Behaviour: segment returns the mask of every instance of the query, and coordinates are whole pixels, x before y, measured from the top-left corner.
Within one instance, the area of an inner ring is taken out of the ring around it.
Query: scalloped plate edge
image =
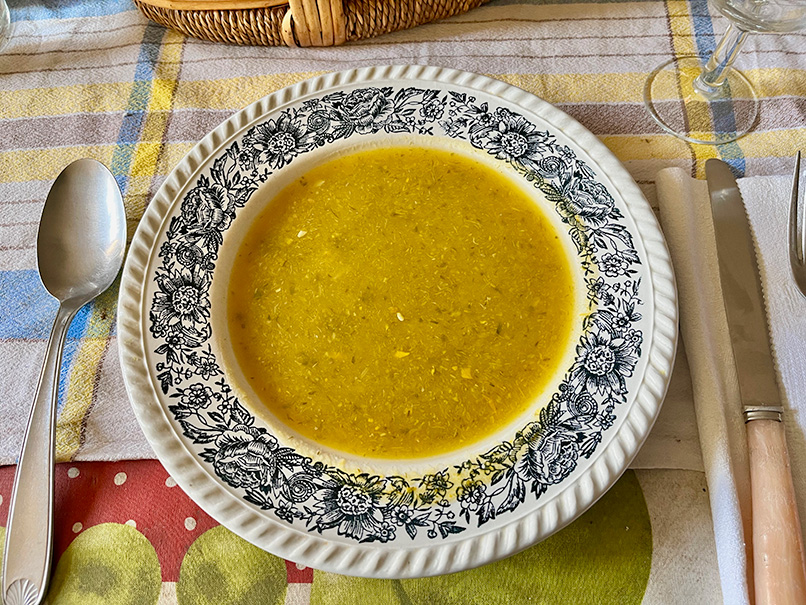
[[[514,554],[560,530],[590,507],[618,480],[645,440],[659,412],[667,388],[676,351],[677,335],[676,289],[670,257],[655,216],[627,170],[595,136],[568,115],[530,93],[500,81],[467,72],[428,66],[384,66],[357,69],[321,75],[272,93],[241,110],[211,131],[171,171],[145,212],[133,238],[121,281],[118,320],[121,364],[126,388],[137,418],[157,457],[189,496],[219,523],[256,545],[287,559],[330,572],[376,578],[408,578],[445,574],[475,567]],[[215,480],[183,442],[158,401],[153,380],[146,366],[142,326],[142,285],[155,241],[170,207],[211,156],[268,111],[328,90],[381,80],[424,80],[475,89],[519,105],[574,142],[602,177],[606,178],[631,215],[647,255],[654,307],[651,344],[647,352],[649,362],[625,416],[611,440],[597,451],[592,465],[551,498],[540,502],[536,508],[500,528],[441,543],[401,548],[339,542],[284,526],[254,508]]]

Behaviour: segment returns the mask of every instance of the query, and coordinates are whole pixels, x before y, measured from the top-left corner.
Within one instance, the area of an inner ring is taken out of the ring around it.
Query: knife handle
[[[804,548],[783,424],[779,419],[749,419],[746,424],[749,453],[751,480],[754,573],[756,605],[803,605],[806,601],[806,561],[804,557]]]

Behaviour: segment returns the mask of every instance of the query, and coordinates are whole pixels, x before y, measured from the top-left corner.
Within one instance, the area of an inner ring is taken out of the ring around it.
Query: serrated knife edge
[[[705,166],[714,224],[720,280],[743,404],[750,407],[768,406],[780,407],[781,399],[765,307],[765,299],[752,230],[737,182],[729,166],[721,160],[707,160]]]

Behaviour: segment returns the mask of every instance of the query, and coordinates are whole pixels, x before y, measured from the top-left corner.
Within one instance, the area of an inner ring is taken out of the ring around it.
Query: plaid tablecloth
[[[694,146],[662,133],[643,110],[643,81],[653,68],[674,55],[708,53],[727,23],[711,12],[705,0],[661,0],[594,2],[495,0],[463,16],[339,48],[309,49],[243,47],[198,41],[147,21],[128,0],[11,0],[12,38],[0,56],[0,462],[11,465],[17,454],[56,304],[43,290],[36,271],[36,228],[52,180],[71,160],[92,156],[110,167],[124,195],[131,233],[162,180],[199,139],[234,112],[270,92],[317,74],[360,66],[399,63],[431,64],[482,73],[531,91],[581,121],[618,156],[654,205],[654,177],[660,169],[674,165],[701,177],[705,158],[722,157],[744,175],[787,174],[796,148],[806,148],[806,34],[752,36],[739,62],[762,96],[761,117],[752,134],[721,147]],[[721,600],[710,519],[685,370],[655,431],[634,466],[597,506],[558,536],[504,563],[441,579],[407,583],[358,580],[301,570],[253,550],[208,519],[182,495],[174,496],[166,516],[156,516],[145,506],[172,483],[155,462],[68,462],[60,467],[59,556],[52,602],[82,602],[80,589],[95,594],[99,602],[132,602],[447,603],[715,603]],[[114,327],[117,291],[115,287],[78,314],[69,332],[61,381],[57,455],[60,461],[153,458],[132,416],[120,376]],[[110,561],[130,551],[152,582],[145,592],[126,592],[125,576]],[[0,468],[0,524],[5,524],[13,467]],[[221,574],[227,581],[204,580],[204,570]],[[244,569],[262,570],[246,581]],[[125,584],[103,584],[110,576]]]

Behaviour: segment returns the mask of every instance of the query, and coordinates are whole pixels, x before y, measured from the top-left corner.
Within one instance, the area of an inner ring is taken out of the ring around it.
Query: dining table
[[[677,274],[681,333],[663,408],[643,446],[613,487],[566,528],[508,558],[452,574],[421,578],[371,579],[319,570],[267,553],[218,523],[187,495],[155,456],[131,409],[120,366],[116,314],[119,281],[77,314],[68,331],[58,387],[53,559],[48,598],[49,603],[265,603],[294,605],[405,604],[729,604],[751,603],[747,555],[742,547],[744,483],[729,450],[745,451],[734,442],[721,451],[720,424],[709,417],[707,354],[695,302],[704,257],[683,239],[707,219],[686,222],[674,213],[688,211],[702,194],[705,160],[718,157],[729,164],[740,181],[759,240],[766,287],[792,295],[770,311],[771,330],[784,386],[792,466],[803,518],[806,501],[806,388],[805,320],[786,272],[771,270],[779,247],[785,255],[787,202],[795,152],[806,149],[806,33],[753,34],[736,64],[758,88],[761,113],[750,134],[723,146],[688,143],[665,132],[650,118],[643,104],[644,81],[656,66],[679,55],[709,55],[728,22],[707,0],[492,0],[458,15],[332,47],[261,46],[199,39],[149,20],[131,0],[10,0],[11,35],[0,51],[0,543],[5,533],[16,463],[57,303],[44,289],[37,270],[37,230],[45,199],[56,176],[75,159],[94,158],[109,167],[123,195],[129,239],[165,178],[207,133],[238,111],[266,95],[318,75],[365,66],[409,64],[451,68],[485,75],[536,95],[583,124],[621,161],[660,220]]]

